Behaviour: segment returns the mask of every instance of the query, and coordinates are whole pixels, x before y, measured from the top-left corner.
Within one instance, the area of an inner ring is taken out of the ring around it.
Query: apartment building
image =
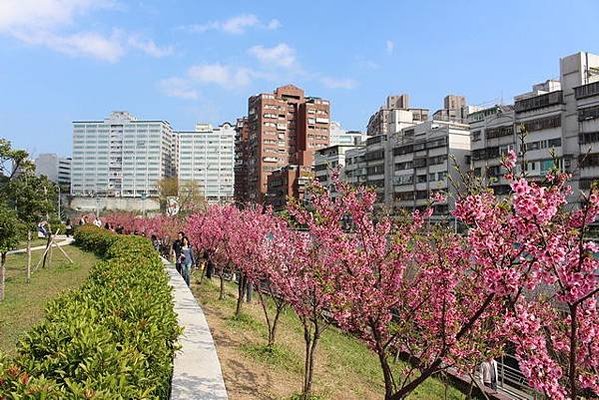
[[[329,146],[342,145],[351,145],[349,146],[357,145],[365,141],[368,136],[364,133],[360,131],[348,131],[342,128],[341,124],[338,122],[332,121],[330,125],[330,137]]]
[[[234,194],[235,140],[236,133],[235,128],[232,124],[226,122],[217,127],[213,127],[209,124],[197,124],[194,131],[180,131],[176,133],[178,140],[178,174],[179,187],[183,187],[186,182],[194,182],[198,184],[208,203],[232,202]]]
[[[321,149],[316,152],[314,167],[314,175],[317,180],[327,188],[332,189],[332,174],[338,170],[341,179],[346,179],[345,175],[346,153],[350,150],[360,148],[364,146],[360,141],[356,145],[350,144],[340,144],[331,146]]]
[[[247,200],[253,202],[263,202],[268,189],[268,176],[274,172],[289,165],[306,166],[311,166],[314,159],[314,153],[317,149],[329,146],[330,114],[330,106],[329,101],[314,97],[306,97],[303,90],[293,85],[288,85],[277,88],[273,93],[263,93],[249,98],[247,122],[248,126],[248,153],[247,158],[240,161],[247,166],[238,170],[247,172]]]
[[[234,179],[234,198],[236,203],[245,203],[248,199],[248,167],[247,162],[250,156],[249,137],[250,137],[249,124],[247,117],[239,118],[238,117],[235,128],[235,156]]]
[[[437,110],[433,115],[433,120],[448,121],[452,121],[462,123],[467,123],[468,115],[472,113],[480,110],[480,107],[472,106],[468,105],[465,97],[456,95],[447,95],[444,99],[444,105],[443,109]]]
[[[515,116],[514,107],[510,105],[498,105],[490,108],[483,109],[469,115],[468,120],[471,131],[471,167],[475,176],[479,177],[494,190],[496,194],[501,195],[509,193],[510,189],[508,182],[502,178],[503,173],[501,165],[502,158],[511,149],[516,149],[516,141],[514,120]]]
[[[387,207],[412,209],[425,207],[434,193],[440,191],[450,195],[444,204],[436,204],[435,209],[435,215],[439,217],[447,217],[454,206],[455,189],[450,180],[459,181],[459,171],[465,172],[469,168],[468,159],[470,152],[470,130],[469,125],[450,121],[429,121],[404,130],[396,136],[390,144],[389,182],[386,194]]]
[[[505,172],[501,166],[501,159],[510,148],[524,155],[525,163],[517,167],[523,167],[527,176],[531,179],[541,180],[553,167],[573,173],[572,184],[574,191],[571,201],[576,201],[579,189],[584,190],[590,188],[591,183],[599,179],[599,118],[599,56],[585,52],[581,52],[560,59],[560,80],[548,80],[533,86],[531,91],[514,97],[514,106],[498,106],[474,113],[469,116],[472,132],[472,167],[475,174],[487,180],[497,194],[507,194],[510,189],[503,176]]]
[[[49,180],[58,184],[63,188],[69,188],[70,192],[71,170],[72,157],[59,157],[58,155],[51,153],[44,153],[38,155],[34,160],[36,171],[35,170],[37,176],[45,175]]]
[[[311,167],[298,165],[288,165],[279,169],[268,175],[267,180],[268,189],[265,203],[270,205],[276,210],[280,210],[284,209],[289,198],[303,199],[305,192],[307,186],[314,176]]]
[[[365,143],[364,145],[346,151],[345,156],[344,179],[349,183],[355,186],[364,185],[366,184],[367,177],[365,155],[367,149]]]
[[[384,105],[370,117],[367,127],[367,132],[368,136],[384,135],[390,133],[396,133],[404,127],[402,124],[416,124],[428,120],[429,110],[422,108],[413,108],[409,107],[409,97],[406,93],[400,95],[388,96]]]
[[[72,196],[91,197],[118,197],[139,198],[154,197],[158,195],[156,184],[162,178],[175,175],[175,159],[173,155],[173,131],[168,121],[158,120],[138,120],[127,111],[115,111],[103,120],[73,121],[73,153],[71,171],[71,192]]]

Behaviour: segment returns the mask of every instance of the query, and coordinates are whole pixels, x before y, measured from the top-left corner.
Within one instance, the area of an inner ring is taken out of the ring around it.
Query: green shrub
[[[88,226],[78,229],[75,235],[76,243],[83,249],[93,251],[105,259],[94,267],[86,283],[79,289],[57,298],[48,305],[45,319],[20,340],[18,347],[19,355],[12,366],[3,365],[0,358],[0,398],[41,398],[148,399],[165,399],[169,397],[173,358],[180,329],[177,324],[170,287],[161,260],[149,241],[144,238],[118,235],[99,228]],[[36,389],[46,388],[45,397],[19,397],[32,392],[29,384],[19,383],[19,375],[12,379],[8,371],[15,368],[35,378],[30,380]]]

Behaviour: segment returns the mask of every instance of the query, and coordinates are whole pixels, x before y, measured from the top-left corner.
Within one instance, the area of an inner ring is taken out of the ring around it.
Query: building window
[[[578,121],[582,122],[583,121],[599,118],[599,106],[592,106],[594,107],[590,107],[578,109]]]

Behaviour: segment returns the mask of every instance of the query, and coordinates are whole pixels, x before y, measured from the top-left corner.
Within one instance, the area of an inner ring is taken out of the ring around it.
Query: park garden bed
[[[76,242],[83,250],[92,251],[104,259],[94,266],[88,279],[79,289],[63,295],[47,304],[45,318],[22,338],[17,347],[18,355],[13,358],[0,357],[0,398],[28,398],[61,399],[89,398],[102,399],[127,398],[144,398],[167,399],[169,395],[173,356],[176,349],[176,341],[180,331],[173,308],[171,289],[160,258],[146,238],[121,236],[93,227],[84,227],[77,232]]]
[[[277,343],[272,352],[266,348],[267,331],[259,301],[256,297],[252,303],[244,304],[241,316],[235,319],[237,286],[231,282],[226,285],[226,298],[219,301],[219,280],[210,281],[205,278],[200,286],[198,274],[191,289],[200,302],[205,313],[214,338],[230,400],[287,400],[294,399],[301,391],[304,343],[301,323],[290,307],[282,313],[277,335]],[[331,326],[324,334],[317,355],[315,378],[315,398],[326,400],[342,399],[379,400],[384,398],[384,384],[376,355],[359,340]],[[464,399],[468,397],[445,381],[432,377],[410,395],[408,399]],[[394,366],[400,369],[404,364],[400,362]]]

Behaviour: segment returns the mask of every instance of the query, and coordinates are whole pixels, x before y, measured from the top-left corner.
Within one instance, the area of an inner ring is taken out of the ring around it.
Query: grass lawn
[[[239,319],[232,318],[235,309],[236,285],[228,282],[226,300],[218,301],[218,277],[209,282],[206,278],[200,287],[197,274],[192,289],[203,308],[215,340],[230,400],[269,399],[288,400],[301,390],[304,344],[302,326],[292,310],[286,310],[282,316],[278,326],[276,350],[272,353],[265,352],[266,336],[266,325],[259,301],[256,295],[251,304],[244,303],[243,314]],[[334,400],[339,399],[379,400],[383,398],[384,386],[377,356],[358,340],[332,327],[325,332],[317,349],[317,357],[314,380],[314,390],[320,399]],[[447,397],[445,397],[445,386],[439,379],[429,379],[410,396],[410,400],[463,399],[467,397],[451,386],[447,386]]]
[[[75,263],[71,265],[58,249],[54,249],[51,266],[32,273],[31,283],[26,284],[26,253],[7,256],[6,296],[4,301],[0,303],[0,350],[11,355],[15,354],[15,345],[18,338],[43,317],[46,303],[57,296],[63,291],[79,287],[87,277],[91,268],[98,260],[93,254],[84,252],[73,246],[64,246],[63,248]],[[34,251],[32,255],[32,270],[44,252],[42,251]]]
[[[47,243],[47,239],[39,238],[38,239],[36,235],[32,240],[31,242],[31,246],[32,248],[38,246],[45,246]],[[27,241],[25,240],[18,243],[17,249],[26,249],[27,247]]]

